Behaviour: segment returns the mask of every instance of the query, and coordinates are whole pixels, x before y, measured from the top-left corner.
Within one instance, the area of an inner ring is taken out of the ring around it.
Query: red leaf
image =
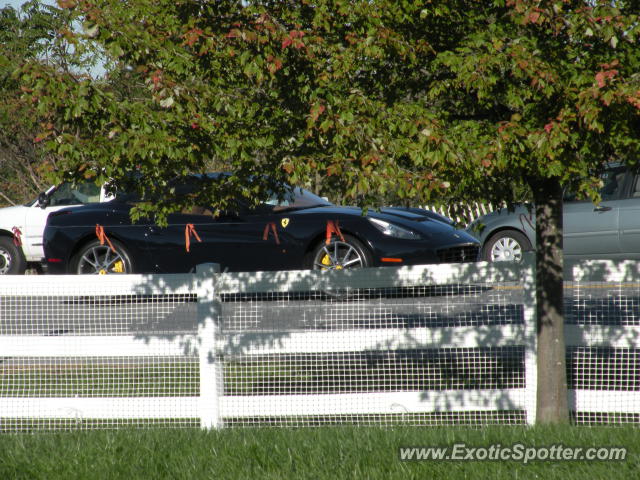
[[[325,111],[325,106],[321,104],[316,104],[311,107],[310,114],[311,118],[313,122],[317,121],[318,117]]]
[[[290,163],[286,163],[288,164],[284,164],[282,168],[289,174],[291,174],[294,170],[294,166]]]
[[[266,59],[268,63],[268,70],[273,74],[282,68],[283,64],[281,60],[278,58],[271,55],[268,55]]]
[[[604,72],[600,72],[595,75],[595,79],[597,83],[599,88],[603,88],[605,85],[606,84],[605,79],[605,74]]]
[[[554,125],[554,124],[552,121],[544,126],[544,130],[548,133],[551,131]]]
[[[195,28],[194,28],[184,33],[185,43],[189,46],[193,46],[198,40],[200,36],[204,33],[201,29]]]
[[[69,8],[73,8],[77,5],[77,1],[75,0],[58,0],[58,6],[63,9]]]
[[[631,96],[627,97],[627,102],[628,102],[636,108],[640,110],[640,95],[637,97],[633,97]]]
[[[153,74],[151,79],[154,85],[154,87],[157,87],[161,80],[161,74],[158,70]]]

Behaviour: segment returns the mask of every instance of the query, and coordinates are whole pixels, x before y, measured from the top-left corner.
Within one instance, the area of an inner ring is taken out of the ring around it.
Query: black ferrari
[[[230,271],[264,271],[310,269],[333,269],[442,263],[474,262],[479,258],[479,243],[475,238],[456,228],[450,220],[432,211],[416,208],[384,208],[379,211],[369,210],[365,216],[360,208],[337,206],[302,188],[292,188],[284,201],[274,197],[258,207],[214,216],[210,208],[203,206],[168,215],[168,225],[164,228],[150,222],[131,222],[129,213],[134,203],[127,196],[119,197],[108,203],[92,204],[60,210],[49,215],[44,235],[45,268],[50,273],[106,274],[119,273],[177,273],[194,271],[196,265],[213,262]]]

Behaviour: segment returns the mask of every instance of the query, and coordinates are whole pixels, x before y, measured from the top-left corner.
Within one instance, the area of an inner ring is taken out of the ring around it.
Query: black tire
[[[367,248],[358,240],[352,236],[348,235],[344,235],[344,240],[334,237],[328,246],[324,240],[314,248],[310,255],[309,268],[315,270],[337,270],[349,268],[362,268],[369,267],[373,265],[371,254]]]
[[[492,235],[485,243],[483,250],[483,259],[490,262],[503,261],[521,261],[523,253],[532,250],[532,245],[525,235],[520,232],[513,230],[505,230]]]
[[[126,247],[117,241],[111,240],[116,252],[114,253],[108,244],[101,245],[97,239],[84,245],[73,258],[70,264],[70,273],[79,274],[124,274],[133,273],[133,265]]]
[[[0,236],[0,275],[20,275],[25,273],[26,269],[27,263],[21,248],[15,245],[12,237]]]

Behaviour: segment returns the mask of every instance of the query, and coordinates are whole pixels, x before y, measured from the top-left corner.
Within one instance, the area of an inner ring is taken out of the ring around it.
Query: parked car
[[[86,183],[75,185],[66,182],[57,186],[53,186],[29,203],[0,209],[0,274],[23,274],[29,266],[40,266],[44,256],[42,237],[48,214],[71,205],[80,205],[92,202],[103,202],[113,199],[102,188],[92,183]]]
[[[132,223],[129,214],[134,202],[123,197],[106,204],[94,204],[57,211],[50,215],[44,233],[44,247],[47,270],[51,273],[98,274],[117,273],[190,272],[200,263],[214,262],[231,271],[252,271],[306,269],[331,269],[450,262],[470,262],[478,260],[479,242],[468,234],[455,228],[450,220],[434,212],[416,208],[385,208],[378,212],[370,211],[364,217],[361,209],[337,206],[304,189],[290,187],[286,200],[279,201],[275,196],[255,209],[243,208],[214,217],[207,205],[196,207],[192,211],[169,214],[166,228],[147,222]],[[210,174],[207,178],[218,178],[219,174]]]
[[[620,164],[607,169],[602,176],[603,184],[601,191],[602,201],[596,206],[589,200],[578,200],[570,191],[565,194],[563,209],[563,245],[564,257],[568,262],[584,259],[640,259],[640,176]],[[478,218],[467,229],[468,233],[475,236],[482,244],[482,259],[489,261],[516,261],[522,259],[522,253],[535,249],[535,215],[532,206],[520,205],[513,210],[501,209]]]

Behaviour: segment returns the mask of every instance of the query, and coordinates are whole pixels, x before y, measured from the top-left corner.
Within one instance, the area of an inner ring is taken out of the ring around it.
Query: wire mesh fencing
[[[127,276],[91,277],[55,276],[3,277],[0,281],[0,431],[21,431],[61,429],[109,428],[144,425],[165,426],[200,426],[198,404],[200,393],[197,342],[197,298],[193,275],[157,277]]]
[[[320,272],[316,271],[220,273],[212,266],[200,266],[196,274],[163,275],[0,277],[0,432],[63,429],[117,428],[124,426],[205,427],[356,425],[471,425],[535,423],[537,381],[535,296],[532,258],[521,264],[495,263],[450,264]],[[571,414],[577,424],[640,422],[640,270],[637,263],[590,262],[577,268],[575,281],[565,284],[565,305],[568,377]]]
[[[297,426],[345,423],[361,425],[399,423],[417,425],[448,424],[527,423],[528,404],[535,399],[527,385],[527,362],[530,376],[533,358],[530,354],[535,338],[532,306],[523,286],[531,271],[486,264],[453,264],[445,265],[336,272],[263,273],[253,277],[243,274],[224,274],[217,283],[221,310],[217,353],[224,381],[219,414],[224,425],[282,425]]]
[[[609,261],[590,261],[581,263],[574,270],[574,282],[570,285],[572,292],[567,296],[566,309],[567,376],[574,421],[580,424],[640,423],[640,263],[632,261],[613,262]]]

